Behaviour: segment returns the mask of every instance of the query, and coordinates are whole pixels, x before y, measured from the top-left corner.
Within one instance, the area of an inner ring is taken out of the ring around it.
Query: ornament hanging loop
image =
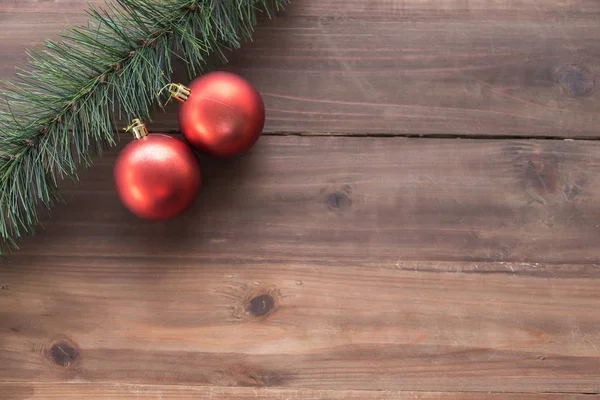
[[[159,96],[161,95],[164,90],[168,90],[170,97],[164,105],[168,104],[169,100],[173,98],[183,103],[188,99],[191,93],[191,89],[182,84],[171,83],[160,89]]]
[[[134,119],[130,125],[124,129],[124,130],[128,132],[132,132],[136,139],[140,139],[148,135],[149,134],[147,129],[145,125],[138,119]]]

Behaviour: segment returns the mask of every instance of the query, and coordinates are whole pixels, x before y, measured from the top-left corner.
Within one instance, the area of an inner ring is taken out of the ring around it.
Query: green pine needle
[[[224,50],[240,48],[242,41],[251,39],[258,12],[264,11],[270,18],[287,4],[289,0],[115,0],[104,7],[90,8],[88,26],[73,27],[62,33],[60,41],[46,41],[40,49],[30,53],[28,64],[16,74],[14,82],[4,82],[4,100],[0,106],[0,252],[16,248],[18,239],[34,233],[39,221],[38,210],[40,205],[49,208],[60,200],[57,184],[59,179],[69,178],[77,180],[78,165],[90,166],[93,154],[101,154],[103,148],[116,144],[116,120],[147,119],[160,101],[158,92],[171,81],[173,58],[183,59],[191,77],[200,74],[210,58],[225,62]]]

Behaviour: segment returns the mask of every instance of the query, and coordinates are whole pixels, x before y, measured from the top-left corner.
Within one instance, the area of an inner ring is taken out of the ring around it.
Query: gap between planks
[[[0,383],[0,389],[8,396],[7,400],[14,400],[24,398],[35,400],[42,398],[47,399],[58,398],[62,400],[79,399],[83,394],[87,399],[100,398],[104,400],[120,399],[125,395],[135,395],[137,399],[167,399],[188,398],[227,399],[231,400],[242,399],[284,399],[288,400],[315,399],[346,399],[385,400],[422,399],[433,400],[478,399],[485,398],[494,400],[518,395],[520,399],[537,400],[576,400],[600,398],[599,393],[543,392],[534,393],[489,391],[483,392],[467,392],[451,391],[445,392],[417,391],[340,390],[300,388],[296,389],[284,388],[260,388],[178,385],[125,384],[101,382],[94,383],[80,382],[61,382],[53,383],[16,381]],[[69,392],[64,392],[65,386],[69,386]]]

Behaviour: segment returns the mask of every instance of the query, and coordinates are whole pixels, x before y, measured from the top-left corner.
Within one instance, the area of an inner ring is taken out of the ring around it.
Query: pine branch
[[[79,166],[91,166],[93,155],[102,153],[104,147],[116,145],[116,120],[138,118],[149,119],[156,105],[160,104],[159,90],[171,81],[173,57],[182,58],[191,77],[201,74],[209,59],[216,57],[219,62],[226,62],[224,50],[240,47],[242,41],[251,39],[258,11],[265,11],[269,16],[287,4],[289,0],[116,0],[102,8],[89,8],[89,25],[70,28],[61,35],[61,41],[46,41],[40,50],[30,53],[27,66],[18,72],[14,82],[5,82],[5,102],[0,107],[0,251],[15,248],[18,238],[34,233],[39,222],[38,209],[40,204],[50,209],[60,198],[57,185],[59,179],[70,178],[76,180]]]

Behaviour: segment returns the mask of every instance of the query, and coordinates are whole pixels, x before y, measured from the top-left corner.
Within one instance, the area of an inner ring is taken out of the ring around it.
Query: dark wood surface
[[[251,43],[241,51],[230,54],[230,68],[251,80],[262,93],[268,108],[267,132],[338,134],[438,135],[598,137],[600,97],[595,88],[600,48],[600,3],[592,0],[507,2],[503,0],[490,1],[356,0],[301,0],[294,3],[286,14],[275,20],[262,22]],[[3,44],[3,56],[0,60],[0,74],[6,75],[14,69],[15,62],[24,59],[24,46],[43,38],[53,37],[68,24],[83,23],[83,1],[73,0],[48,2],[35,0],[11,0],[0,6],[0,38]],[[168,115],[157,114],[157,129],[177,131],[173,106]]]
[[[254,42],[231,54],[230,69],[249,77],[264,95],[268,117],[266,133],[247,156],[226,162],[202,158],[205,186],[195,206],[181,218],[161,223],[142,222],[128,214],[118,202],[112,184],[112,167],[120,148],[113,149],[82,175],[79,184],[64,183],[62,192],[69,204],[56,206],[37,235],[20,242],[21,248],[0,264],[0,399],[342,399],[600,399],[600,142],[571,138],[599,136],[598,94],[594,89],[600,46],[599,3],[595,1],[536,1],[298,0],[275,21],[261,21]],[[10,1],[0,4],[0,77],[9,78],[28,48],[70,24],[83,22],[84,1]],[[153,130],[177,131],[173,108],[148,126]],[[421,135],[442,135],[448,138],[406,138]]]

